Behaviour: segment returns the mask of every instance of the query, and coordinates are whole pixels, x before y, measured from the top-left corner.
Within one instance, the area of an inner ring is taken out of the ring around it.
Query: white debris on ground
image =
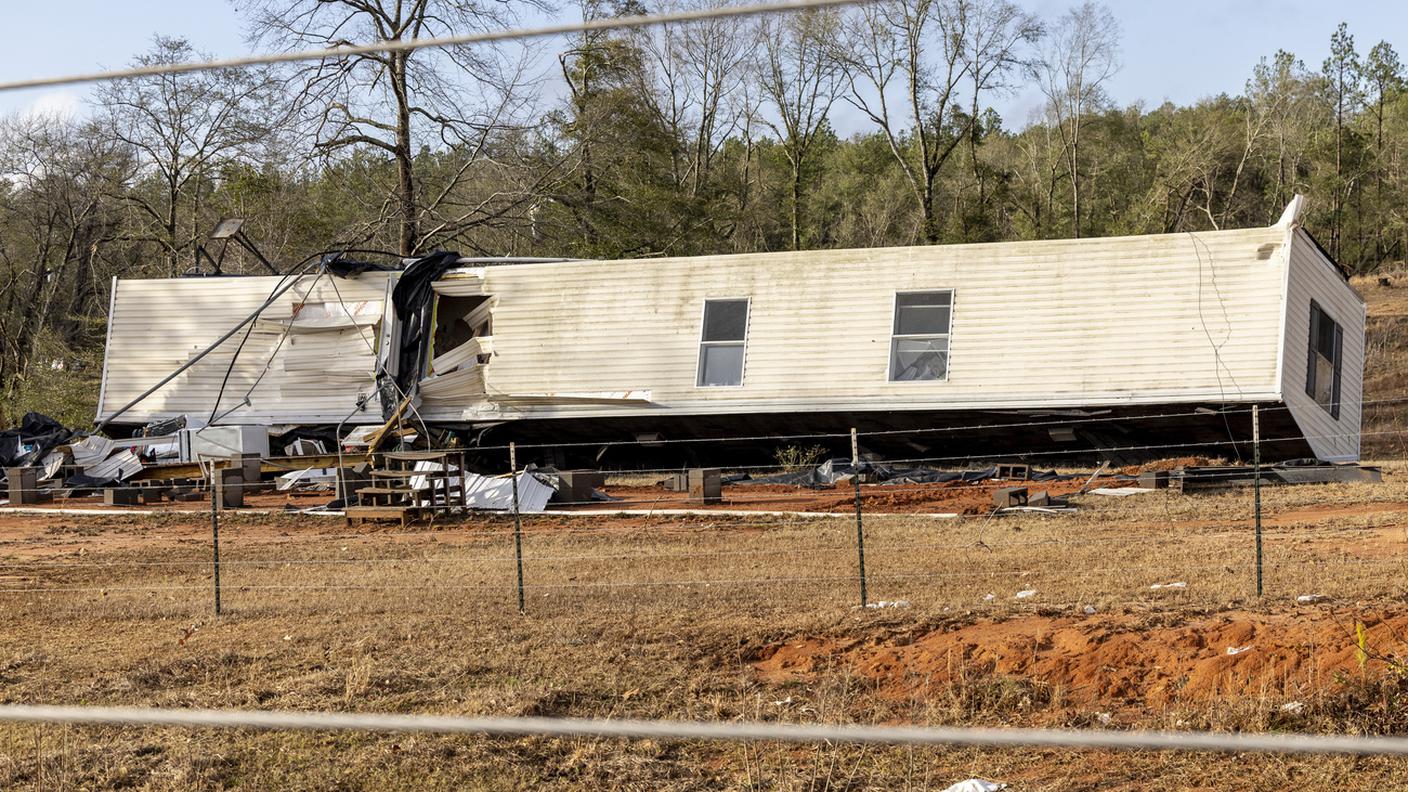
[[[1095,715],[1096,720],[1102,725],[1109,725],[1113,720],[1112,714],[1108,712],[1096,712]]]
[[[1177,582],[1163,583],[1157,583],[1153,584],[1149,587],[1151,590],[1170,589],[1185,589],[1188,584],[1184,581],[1175,581]]]
[[[1146,488],[1136,487],[1101,487],[1089,490],[1087,494],[1098,495],[1112,497],[1124,497],[1153,492],[1156,490]]]
[[[1293,714],[1297,714],[1303,710],[1305,706],[1304,702],[1300,701],[1291,701],[1281,704],[1280,709],[1281,711]]]
[[[1328,600],[1329,596],[1318,594],[1305,594],[1297,597],[1296,601],[1301,604],[1311,604]]]
[[[975,778],[972,778],[956,783],[946,788],[941,792],[995,792],[1006,789],[1008,785],[1004,783],[996,782]]]
[[[1240,647],[1228,647],[1225,653],[1229,656],[1234,656],[1243,653],[1252,649],[1251,645]]]
[[[465,478],[465,502],[468,508],[509,511],[513,508],[512,479],[508,476],[487,477],[469,473]],[[521,473],[517,475],[519,508],[520,513],[542,513],[555,491],[530,473]]]
[[[320,484],[327,485],[336,483],[337,473],[336,468],[315,468],[311,467],[303,470],[290,472],[277,477],[276,490],[281,491],[288,491],[296,487]]]
[[[985,602],[990,602],[996,599],[995,594],[991,593],[983,595],[982,600]]]
[[[1086,605],[1083,609],[1084,615],[1094,615],[1097,611],[1095,607],[1090,605]]]
[[[909,608],[911,603],[907,600],[896,600],[894,601],[879,601],[868,603],[865,607],[869,609],[904,608]]]
[[[1014,596],[1015,599],[1025,599],[1033,597],[1038,593],[1037,590],[1025,590],[1017,592]]]

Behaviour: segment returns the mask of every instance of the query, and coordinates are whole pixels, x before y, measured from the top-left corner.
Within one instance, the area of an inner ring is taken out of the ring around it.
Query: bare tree
[[[925,241],[938,242],[942,228],[937,209],[938,176],[964,139],[974,131],[981,96],[1004,85],[1005,78],[1021,61],[1023,48],[1041,37],[1041,24],[1006,0],[898,0],[864,7],[854,15],[838,50],[845,63],[848,90],[845,98],[878,126],[909,183],[922,216],[922,231]],[[960,103],[967,86],[972,112],[963,112]]]
[[[99,125],[54,117],[29,116],[0,121],[0,392],[8,395],[38,362],[55,368],[66,365],[68,354],[92,339],[105,302],[101,298],[109,278],[122,270],[108,259],[109,246],[121,237],[121,215],[115,195],[134,172],[132,151],[114,141]],[[0,420],[14,420],[18,416],[6,415],[13,403],[0,398]],[[114,257],[119,265],[131,259],[121,254]]]
[[[368,147],[390,157],[396,170],[396,183],[389,196],[401,255],[413,255],[433,240],[453,239],[478,226],[492,224],[532,201],[527,191],[510,187],[501,191],[485,187],[486,171],[495,167],[490,153],[503,134],[518,129],[513,119],[520,106],[526,56],[490,47],[464,45],[413,51],[379,52],[327,59],[295,71],[291,81],[298,91],[298,105],[312,122],[315,150],[328,156]],[[394,41],[501,29],[515,20],[510,4],[483,0],[256,0],[248,5],[253,41],[290,48]],[[453,150],[457,164],[443,172],[437,185],[421,185],[417,160],[420,150],[432,148]]]
[[[764,20],[759,29],[764,58],[759,81],[762,95],[776,116],[765,120],[777,135],[790,168],[790,244],[795,251],[801,247],[801,214],[804,184],[819,135],[825,127],[830,109],[840,91],[842,73],[831,44],[837,32],[838,18],[834,13],[810,11]]]
[[[637,30],[635,34],[642,57],[642,68],[637,72],[641,91],[658,124],[679,144],[674,154],[674,178],[679,187],[695,198],[709,185],[713,162],[727,140],[740,129],[748,103],[735,100],[746,93],[747,65],[752,50],[754,21],[746,19],[716,19],[684,24],[670,24]],[[720,0],[685,0],[666,4],[658,10],[714,7],[720,4]]]
[[[1056,128],[1062,144],[1072,200],[1072,232],[1075,237],[1081,236],[1082,182],[1081,134],[1089,113],[1103,107],[1107,101],[1103,85],[1118,69],[1119,25],[1107,6],[1087,1],[1063,14],[1054,28],[1043,53],[1034,63],[1033,72],[1046,99],[1050,121]]]
[[[99,114],[113,138],[138,153],[144,174],[155,182],[156,190],[127,190],[124,197],[137,209],[139,234],[161,246],[170,276],[179,273],[184,255],[195,256],[191,245],[206,229],[201,228],[200,207],[202,192],[208,189],[219,165],[247,154],[266,141],[278,118],[276,85],[266,71],[251,69],[227,69],[136,78],[100,83],[95,93]],[[157,37],[151,51],[136,58],[133,65],[144,66],[176,63],[205,57],[182,39]]]

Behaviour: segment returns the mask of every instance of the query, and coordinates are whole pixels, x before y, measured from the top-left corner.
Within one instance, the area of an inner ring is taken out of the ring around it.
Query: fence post
[[[525,614],[525,604],[521,536],[521,520],[519,503],[518,472],[516,461],[516,446],[515,442],[509,442],[509,450],[511,473],[513,509],[514,519],[514,539],[517,573],[517,587],[518,607],[520,614]]]
[[[858,443],[857,430],[853,427],[851,431],[852,465],[852,477],[854,488],[859,579],[861,608],[866,607],[868,603],[867,584],[864,548],[864,535],[863,528]]]
[[[208,478],[208,486],[211,505],[210,513],[212,533],[213,575],[214,589],[214,611],[217,616],[222,614],[221,596],[218,507],[220,498],[222,494],[217,487],[216,479],[218,472],[216,466],[216,462],[212,460],[210,464],[210,470]]]
[[[1255,541],[1256,591],[1258,597],[1263,595],[1263,556],[1262,533],[1261,480],[1261,461],[1259,419],[1259,409],[1258,405],[1252,405],[1253,454],[1254,468],[1254,521]]]

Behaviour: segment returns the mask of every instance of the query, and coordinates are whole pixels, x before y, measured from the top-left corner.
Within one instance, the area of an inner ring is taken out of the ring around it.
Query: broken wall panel
[[[223,386],[219,412],[223,423],[337,423],[355,411],[359,395],[373,393],[377,346],[384,319],[376,314],[384,309],[388,272],[368,272],[355,278],[339,279],[335,289],[328,281],[332,275],[308,275],[268,307],[251,329],[237,358],[243,330],[120,418],[132,424],[186,415],[202,421],[211,414]],[[105,418],[189,360],[252,313],[274,292],[282,279],[273,276],[136,280],[115,280],[98,420]],[[380,410],[374,394],[366,409],[353,415],[349,423],[380,422]],[[344,299],[352,319],[336,317]],[[301,314],[308,320],[304,325],[294,318]],[[248,392],[250,404],[239,404]]]

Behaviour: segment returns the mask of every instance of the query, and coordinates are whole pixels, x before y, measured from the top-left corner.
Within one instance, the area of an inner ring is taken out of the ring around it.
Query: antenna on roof
[[[200,257],[204,256],[206,260],[210,261],[213,268],[212,275],[221,275],[223,260],[231,240],[252,254],[272,274],[277,275],[281,274],[257,248],[242,231],[244,218],[221,218],[209,235],[209,240],[220,240],[224,242],[218,259],[213,259],[203,246],[197,245],[197,260],[194,274],[205,274],[200,271]]]

